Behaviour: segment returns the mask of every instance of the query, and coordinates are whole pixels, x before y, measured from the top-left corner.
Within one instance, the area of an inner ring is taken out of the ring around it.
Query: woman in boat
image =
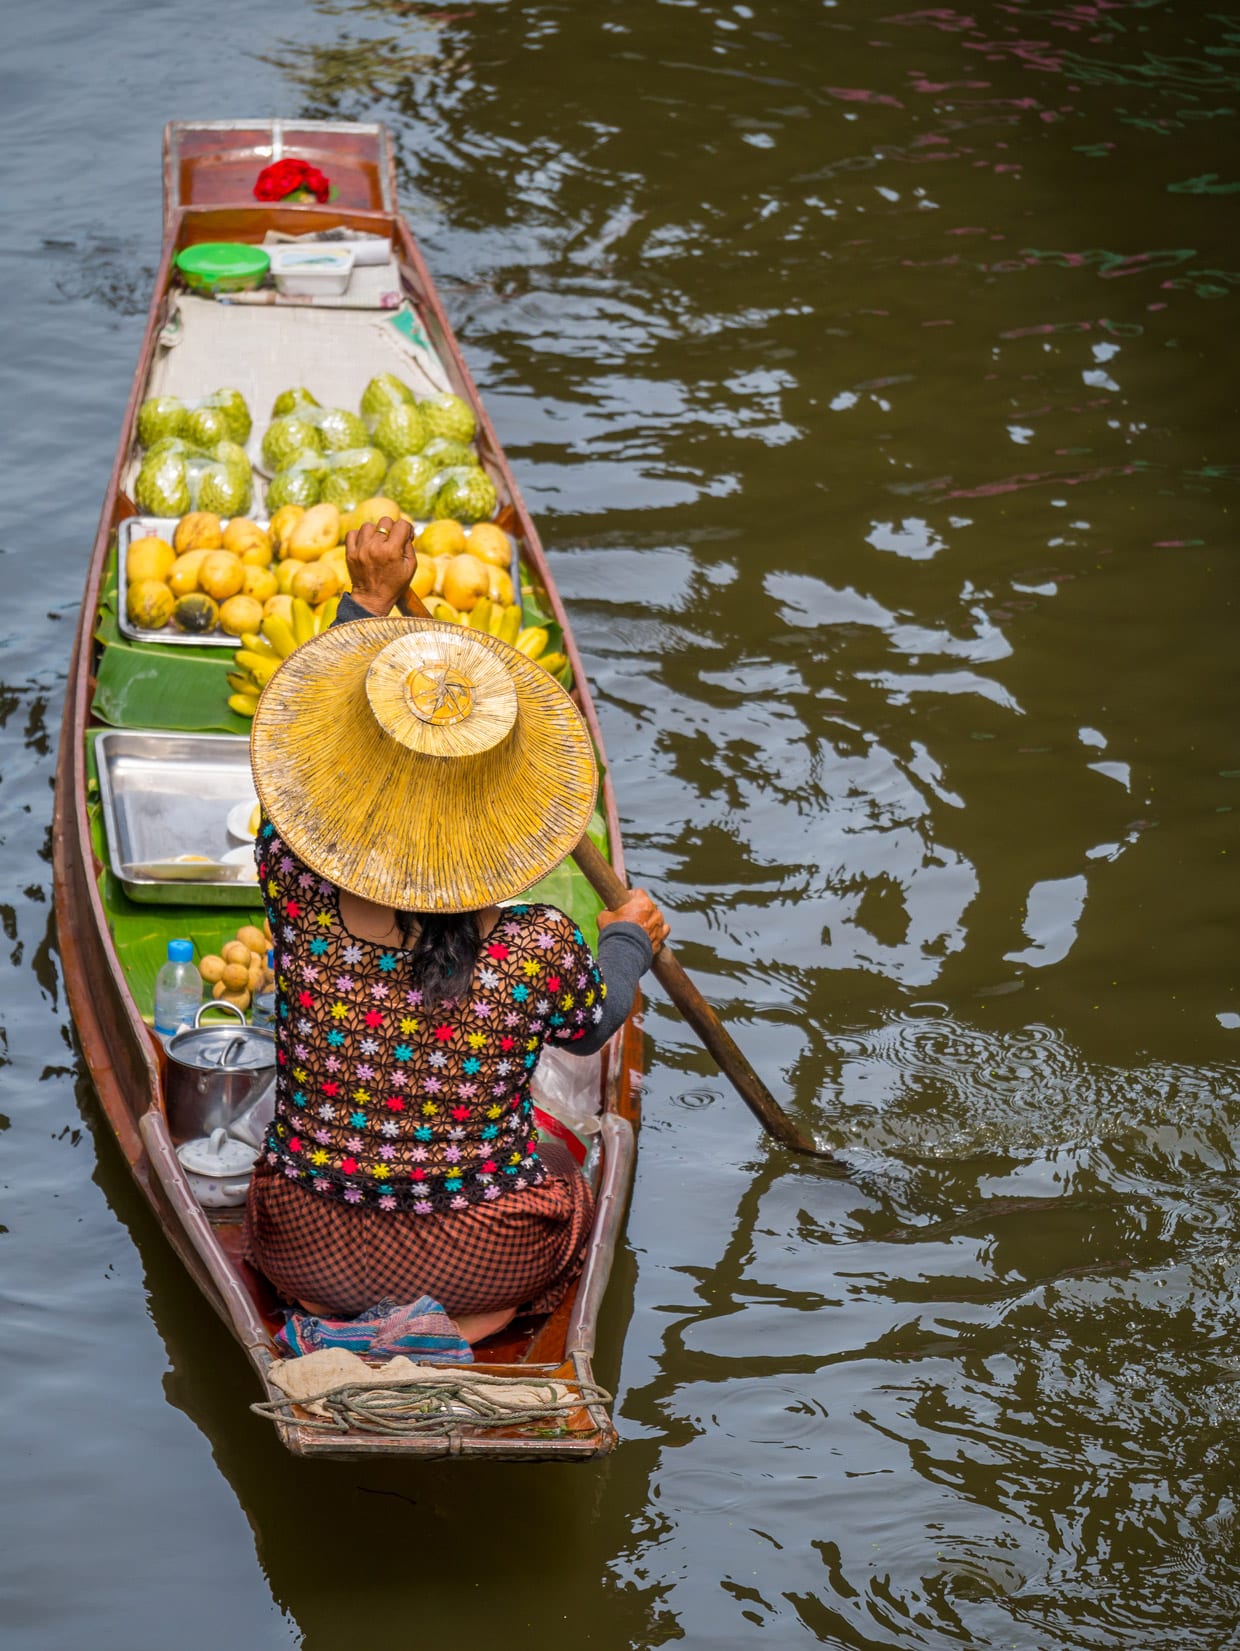
[[[597,963],[571,918],[550,905],[495,903],[539,881],[580,839],[593,807],[597,767],[588,733],[568,695],[545,674],[462,629],[386,618],[404,605],[416,564],[409,523],[386,520],[348,535],[352,594],[343,598],[335,627],[287,660],[259,706],[250,750],[265,819],[256,845],[259,879],[274,938],[278,987],[276,1112],[253,1178],[247,1212],[247,1256],[286,1298],[316,1314],[348,1318],[381,1302],[433,1297],[471,1343],[497,1332],[519,1311],[550,1312],[580,1272],[592,1220],[592,1194],[568,1151],[535,1135],[529,1086],[544,1043],[584,1056],[600,1048],[629,1015],[638,981],[669,932],[665,918],[642,890],[600,920]]]

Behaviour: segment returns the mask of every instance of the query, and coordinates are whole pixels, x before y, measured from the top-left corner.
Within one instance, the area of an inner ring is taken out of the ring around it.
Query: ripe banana
[[[489,598],[484,597],[479,599],[474,608],[467,613],[465,622],[470,628],[490,632],[490,622],[493,606]]]
[[[568,663],[567,656],[561,652],[545,653],[540,655],[537,662],[552,675],[557,674]]]
[[[297,645],[292,629],[288,622],[275,613],[264,617],[260,628],[263,636],[279,658],[284,659],[293,652]]]
[[[256,712],[258,701],[256,697],[240,693],[235,693],[229,697],[227,703],[229,708],[239,715],[248,718],[252,718]]]
[[[514,645],[518,650],[532,660],[537,660],[546,649],[549,641],[549,634],[544,627],[526,627],[520,631],[515,640]]]
[[[515,603],[501,609],[498,626],[494,633],[503,641],[511,645],[515,644],[522,628],[522,610],[520,605]]]
[[[238,651],[234,656],[235,662],[249,672],[260,687],[265,686],[282,662],[275,658],[256,654],[244,649]]]
[[[314,637],[315,631],[313,611],[303,599],[294,597],[292,603],[292,629],[297,647]]]

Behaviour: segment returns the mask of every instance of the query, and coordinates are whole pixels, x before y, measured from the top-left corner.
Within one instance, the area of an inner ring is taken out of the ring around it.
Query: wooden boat
[[[186,245],[219,240],[259,242],[270,229],[298,235],[336,225],[390,236],[399,266],[401,297],[409,302],[455,391],[476,409],[479,451],[501,498],[500,520],[517,541],[525,570],[561,627],[576,681],[573,690],[598,747],[603,774],[600,798],[613,865],[623,873],[620,831],[599,728],[570,627],[538,539],[410,230],[398,214],[392,147],[382,125],[326,122],[239,121],[170,125],[164,140],[164,245],[143,342],[92,554],[70,670],[58,762],[54,830],[55,906],[65,979],[78,1036],[107,1118],[141,1189],[193,1280],[245,1350],[268,1402],[283,1397],[270,1380],[281,1316],[271,1289],[242,1259],[240,1211],[206,1211],[194,1200],[174,1150],[164,1103],[166,1058],[148,1022],[153,1004],[142,1000],[126,945],[125,900],[109,871],[95,804],[90,747],[101,720],[100,679],[109,675],[108,648],[120,640],[97,635],[120,523],[136,510],[123,488],[134,449],[137,408],[147,393],[177,292],[173,258]],[[585,1269],[570,1297],[546,1320],[516,1324],[477,1350],[477,1362],[491,1373],[550,1376],[590,1387],[597,1320],[627,1206],[638,1121],[639,1031],[633,1017],[607,1047],[598,1070],[603,1159],[596,1218]],[[558,1428],[460,1429],[447,1438],[324,1433],[295,1416],[276,1423],[284,1442],[295,1454],[365,1458],[375,1455],[575,1459],[606,1454],[617,1437],[605,1403],[581,1403]],[[281,154],[304,158],[328,174],[338,192],[330,205],[258,205],[251,192],[258,171]],[[203,914],[167,905],[140,907],[140,916],[163,936],[182,932]],[[207,309],[241,317],[250,330],[288,311],[225,306],[198,299]],[[217,372],[200,394],[239,378],[225,341]],[[285,383],[314,382],[314,362],[289,360]],[[105,708],[113,724],[126,720],[111,700]],[[217,912],[224,934],[239,916]],[[177,648],[155,650],[177,663]],[[592,899],[582,879],[574,891]]]

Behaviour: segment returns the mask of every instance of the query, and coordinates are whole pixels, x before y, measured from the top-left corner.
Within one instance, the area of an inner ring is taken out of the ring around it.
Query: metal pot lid
[[[230,1072],[275,1067],[275,1039],[270,1032],[247,1024],[242,1013],[230,1005],[222,1005],[238,1014],[240,1024],[201,1024],[202,1014],[208,1009],[222,1006],[211,1002],[199,1010],[194,1027],[178,1033],[167,1047],[170,1057],[190,1068]]]
[[[208,1137],[202,1137],[185,1143],[177,1148],[177,1155],[184,1168],[191,1173],[216,1178],[232,1178],[250,1173],[255,1161],[255,1149],[246,1143],[230,1137],[225,1129],[219,1127]]]

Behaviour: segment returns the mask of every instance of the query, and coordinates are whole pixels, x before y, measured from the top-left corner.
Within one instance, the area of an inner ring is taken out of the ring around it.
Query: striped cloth
[[[423,1363],[471,1363],[471,1349],[443,1308],[427,1295],[406,1306],[383,1301],[353,1319],[322,1318],[301,1311],[291,1311],[275,1341],[289,1355],[298,1357],[327,1348],[338,1348],[357,1354],[388,1358],[401,1354]]]

